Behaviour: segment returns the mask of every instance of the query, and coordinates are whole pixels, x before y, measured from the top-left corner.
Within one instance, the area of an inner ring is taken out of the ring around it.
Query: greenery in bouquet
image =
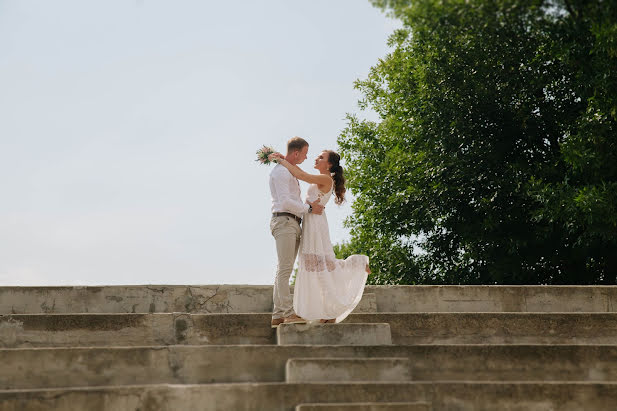
[[[257,156],[257,157],[256,161],[260,162],[262,164],[269,165],[272,163],[276,163],[279,162],[275,159],[270,160],[269,157],[271,154],[276,153],[276,150],[275,150],[271,147],[265,145],[256,152]]]

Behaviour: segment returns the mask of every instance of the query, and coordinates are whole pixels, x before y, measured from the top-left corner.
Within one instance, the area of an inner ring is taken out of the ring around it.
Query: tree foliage
[[[393,51],[372,68],[368,77],[355,85],[364,94],[359,107],[373,109],[379,121],[362,120],[350,114],[347,127],[338,139],[347,167],[348,184],[356,199],[348,225],[351,229],[351,242],[337,246],[338,257],[359,252],[371,255],[374,283],[549,284],[616,283],[617,267],[617,2],[596,0],[376,0],[372,2],[404,23],[388,40]]]

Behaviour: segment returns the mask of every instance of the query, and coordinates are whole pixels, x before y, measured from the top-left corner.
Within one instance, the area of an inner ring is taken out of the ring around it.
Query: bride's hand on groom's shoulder
[[[277,152],[276,152],[269,155],[268,158],[271,161],[276,161],[284,158],[284,157],[281,153]]]

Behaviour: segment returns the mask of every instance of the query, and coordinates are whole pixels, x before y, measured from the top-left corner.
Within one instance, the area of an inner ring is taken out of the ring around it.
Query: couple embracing
[[[362,297],[366,280],[369,273],[368,257],[363,255],[353,255],[344,260],[336,259],[330,239],[325,207],[333,195],[335,203],[340,205],[344,200],[345,191],[343,170],[339,163],[341,157],[335,152],[326,149],[316,157],[314,167],[319,172],[315,174],[306,173],[298,167],[307,157],[309,145],[303,138],[295,137],[288,141],[286,155],[275,153],[269,156],[278,163],[271,172],[269,182],[272,199],[272,216],[270,228],[276,243],[278,262],[273,295],[272,327],[276,328],[281,323],[303,323],[309,321],[319,321],[323,323],[341,322],[356,306]],[[293,299],[290,292],[289,281],[297,255],[298,264]],[[299,180],[309,183],[306,200],[302,202]]]

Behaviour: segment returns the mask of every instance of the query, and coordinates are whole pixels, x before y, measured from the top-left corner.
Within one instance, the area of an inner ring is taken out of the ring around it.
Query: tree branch
[[[575,18],[578,18],[578,15],[574,10],[569,0],[564,0],[565,5],[570,15]]]

